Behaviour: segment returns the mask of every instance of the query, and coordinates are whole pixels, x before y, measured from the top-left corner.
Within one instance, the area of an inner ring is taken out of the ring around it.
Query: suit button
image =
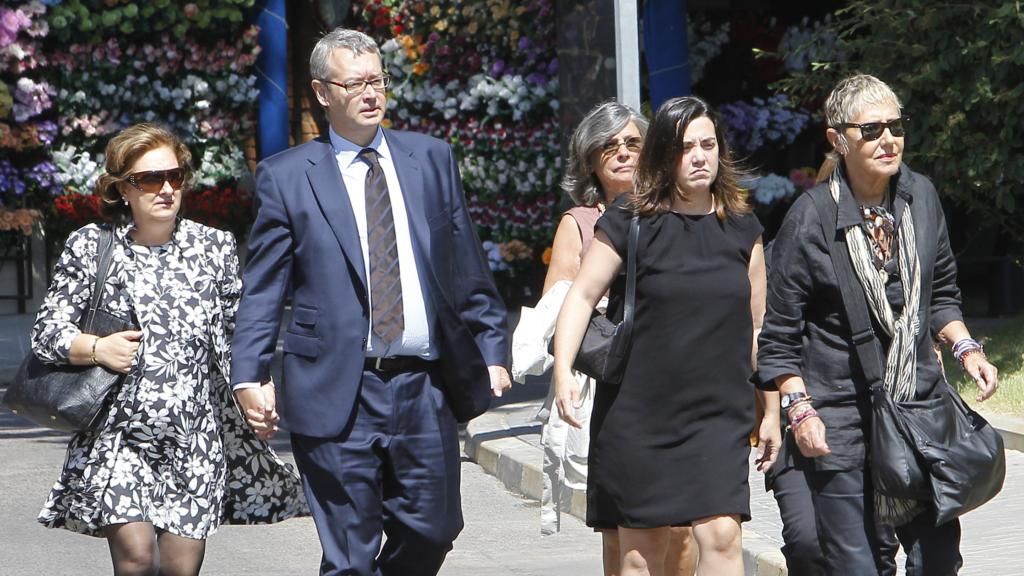
[[[367,346],[367,338],[364,337],[362,340],[362,349],[365,350],[366,350]]]

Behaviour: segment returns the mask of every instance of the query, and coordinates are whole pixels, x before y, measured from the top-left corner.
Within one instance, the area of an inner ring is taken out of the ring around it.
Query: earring
[[[129,204],[128,199],[122,196],[122,201],[123,205],[127,206]]]

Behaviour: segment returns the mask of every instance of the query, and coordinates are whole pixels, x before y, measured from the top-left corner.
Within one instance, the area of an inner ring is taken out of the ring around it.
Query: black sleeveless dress
[[[597,528],[647,528],[686,524],[710,516],[736,514],[744,521],[750,519],[748,475],[749,435],[755,420],[754,389],[749,380],[751,371],[752,322],[748,268],[752,247],[763,230],[755,215],[730,216],[721,221],[714,215],[693,216],[671,212],[641,218],[638,254],[636,315],[632,349],[621,386],[597,385],[592,419],[587,525]],[[625,262],[630,212],[612,208],[598,221],[597,228],[605,232]],[[621,273],[612,286],[611,315],[620,318],[625,276]]]

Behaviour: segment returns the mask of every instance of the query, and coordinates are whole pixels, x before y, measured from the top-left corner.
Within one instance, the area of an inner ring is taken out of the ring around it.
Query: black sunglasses
[[[901,117],[887,122],[874,122],[861,124],[849,123],[842,123],[834,127],[835,129],[856,128],[860,129],[862,137],[865,141],[874,141],[881,137],[887,127],[893,137],[903,137],[906,131],[903,122],[909,119],[905,117]]]
[[[178,190],[183,186],[185,179],[185,170],[180,167],[167,170],[146,171],[129,174],[126,179],[132,186],[144,193],[159,193],[163,188],[165,182],[169,183],[174,190]]]

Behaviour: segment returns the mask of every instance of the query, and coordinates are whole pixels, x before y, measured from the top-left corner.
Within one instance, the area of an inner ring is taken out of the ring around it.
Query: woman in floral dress
[[[297,474],[249,429],[235,407],[228,385],[229,345],[240,287],[235,241],[231,234],[179,217],[183,191],[188,185],[190,153],[178,138],[161,126],[139,123],[114,136],[106,150],[106,171],[96,184],[107,225],[90,224],[72,233],[55,268],[53,281],[32,330],[32,350],[47,363],[96,364],[127,375],[94,429],[72,436],[64,468],[38,518],[43,524],[108,539],[115,574],[197,574],[202,566],[206,539],[222,523],[271,523],[307,511]],[[101,235],[113,233],[112,259],[100,306],[131,321],[138,328],[101,337],[81,332],[77,325],[93,294]]]

